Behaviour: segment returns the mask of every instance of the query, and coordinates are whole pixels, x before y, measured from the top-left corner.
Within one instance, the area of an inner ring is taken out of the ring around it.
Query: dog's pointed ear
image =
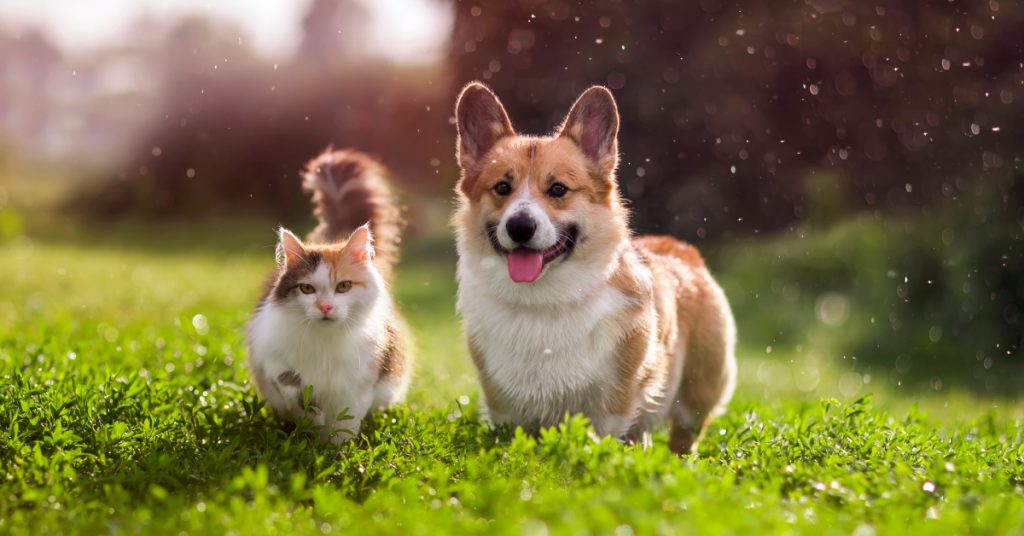
[[[614,171],[618,161],[617,140],[619,125],[619,117],[614,97],[608,89],[600,86],[593,86],[583,92],[571,109],[558,135],[566,137],[575,142],[589,161],[595,166],[602,176],[610,176]]]
[[[489,88],[480,82],[472,82],[463,89],[458,98],[455,111],[458,131],[457,146],[457,154],[459,163],[464,172],[474,171],[480,161],[497,142],[504,137],[514,135],[513,127],[501,102]]]

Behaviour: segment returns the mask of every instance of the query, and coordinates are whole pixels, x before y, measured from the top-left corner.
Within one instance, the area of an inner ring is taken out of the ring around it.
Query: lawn
[[[414,330],[419,361],[408,404],[372,418],[362,437],[340,448],[319,444],[308,429],[285,434],[262,407],[245,373],[242,330],[272,259],[272,223],[200,222],[172,227],[118,225],[107,229],[70,227],[25,235],[11,222],[0,236],[0,375],[0,533],[265,533],[522,533],[883,534],[1024,534],[1024,455],[1021,400],[1000,390],[984,393],[946,377],[945,387],[919,387],[881,369],[852,364],[828,347],[828,340],[847,334],[842,327],[808,325],[805,340],[769,342],[759,319],[778,316],[751,286],[760,279],[729,263],[757,257],[772,245],[717,251],[711,258],[739,309],[741,383],[729,413],[711,425],[697,457],[678,459],[667,450],[664,430],[649,451],[595,438],[578,417],[535,438],[510,430],[492,430],[480,422],[479,397],[454,310],[453,252],[444,237],[410,244],[398,279],[397,298]]]

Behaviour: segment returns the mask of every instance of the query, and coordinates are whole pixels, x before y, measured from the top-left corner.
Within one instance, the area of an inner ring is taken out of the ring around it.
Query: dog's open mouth
[[[520,283],[531,283],[537,280],[547,264],[563,256],[567,258],[575,248],[579,231],[577,225],[571,225],[559,233],[560,239],[556,244],[544,250],[539,250],[523,247],[510,251],[503,248],[497,238],[495,225],[488,225],[487,230],[492,245],[498,253],[507,256],[509,278],[515,282]]]

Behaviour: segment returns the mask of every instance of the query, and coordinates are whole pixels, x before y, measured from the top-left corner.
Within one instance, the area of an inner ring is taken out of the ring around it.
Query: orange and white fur
[[[457,152],[462,174],[457,190],[458,207],[453,219],[457,234],[458,266],[458,304],[492,423],[518,425],[529,431],[558,424],[566,414],[582,413],[589,418],[598,433],[648,445],[652,426],[671,420],[670,448],[679,453],[690,453],[709,419],[722,411],[732,395],[736,379],[734,321],[726,298],[694,247],[667,236],[633,237],[628,227],[628,216],[616,182],[618,113],[612,93],[601,87],[591,87],[578,98],[560,129],[549,137],[517,135],[499,99],[484,85],[472,82],[461,92],[456,108],[458,135]]]
[[[411,366],[401,320],[389,296],[388,286],[400,231],[400,217],[384,178],[384,167],[364,155],[350,151],[328,151],[311,161],[304,172],[304,188],[311,193],[320,224],[305,243],[283,227],[279,232],[278,265],[248,326],[249,366],[255,385],[268,406],[281,418],[294,421],[307,416],[319,427],[322,438],[339,444],[358,433],[363,419],[373,409],[387,407],[403,399],[408,385]],[[311,397],[303,393],[311,386]]]

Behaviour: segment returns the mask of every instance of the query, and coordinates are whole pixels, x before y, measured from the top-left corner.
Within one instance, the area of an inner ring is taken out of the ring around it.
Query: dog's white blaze
[[[284,372],[293,371],[301,377],[303,385],[310,385],[321,412],[314,419],[315,424],[324,426],[323,437],[329,437],[333,431],[346,430],[331,437],[332,442],[340,443],[358,432],[362,419],[372,407],[388,406],[401,398],[407,386],[394,382],[377,384],[378,366],[375,361],[378,340],[383,340],[391,302],[385,293],[381,293],[364,313],[343,322],[315,320],[303,317],[305,312],[283,306],[269,298],[257,311],[248,327],[253,370],[262,369],[267,385],[272,385],[264,395],[269,406],[281,414],[294,417],[302,414],[298,399],[302,389],[280,384],[276,379]],[[352,418],[338,421],[334,418],[344,409]]]
[[[559,236],[557,228],[552,222],[545,211],[533,199],[528,188],[523,188],[517,199],[505,210],[498,224],[497,233],[498,240],[502,247],[508,250],[514,249],[524,245],[517,243],[510,238],[507,231],[507,221],[516,214],[527,213],[537,224],[537,228],[531,240],[524,246],[537,250],[545,250],[553,246],[558,242]]]

